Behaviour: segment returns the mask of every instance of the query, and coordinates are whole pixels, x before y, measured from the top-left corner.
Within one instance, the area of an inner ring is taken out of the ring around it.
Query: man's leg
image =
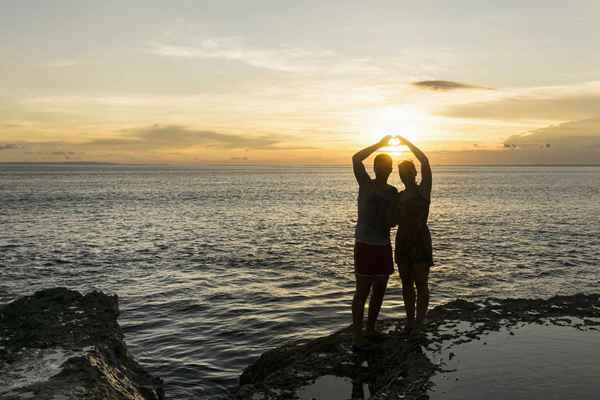
[[[369,294],[372,282],[372,278],[364,275],[356,275],[356,288],[352,303],[353,325],[353,340],[359,340],[362,336],[362,329],[364,314],[364,308],[366,300]]]
[[[379,276],[373,278],[372,289],[369,305],[367,327],[367,334],[371,334],[375,333],[375,326],[382,304],[385,294],[388,282],[389,276]]]
[[[428,308],[429,302],[429,295],[428,278],[430,267],[428,264],[422,264],[420,265],[415,265],[414,270],[414,275],[417,292],[416,321],[418,324],[423,322],[426,316]]]
[[[402,284],[402,293],[405,307],[406,315],[406,326],[408,330],[412,329],[415,324],[415,302],[416,300],[414,284],[413,269],[411,265],[405,264],[399,264],[398,267]]]

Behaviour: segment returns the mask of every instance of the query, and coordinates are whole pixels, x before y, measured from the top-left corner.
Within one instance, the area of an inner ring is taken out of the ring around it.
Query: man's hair
[[[374,170],[376,175],[383,173],[387,173],[387,174],[391,173],[393,166],[393,161],[390,155],[383,153],[379,153],[374,159]]]
[[[403,160],[398,166],[400,176],[402,181],[404,182],[408,182],[414,180],[415,180],[417,172],[416,173],[416,168],[413,162],[409,160]]]

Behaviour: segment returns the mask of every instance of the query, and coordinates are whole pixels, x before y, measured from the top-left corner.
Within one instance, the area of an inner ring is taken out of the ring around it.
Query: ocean
[[[226,399],[243,368],[269,349],[293,339],[318,337],[351,324],[350,304],[353,291],[353,243],[357,189],[351,166],[208,166],[198,167],[91,165],[0,165],[0,304],[47,287],[64,286],[85,292],[97,289],[120,296],[120,319],[130,351],[148,371],[163,378],[168,399]],[[547,297],[552,295],[597,292],[600,281],[600,167],[441,167],[433,167],[433,188],[430,218],[435,264],[429,276],[433,306],[455,298],[512,297]],[[395,275],[390,284],[381,317],[403,317],[399,278]],[[390,182],[401,188],[396,172]]]

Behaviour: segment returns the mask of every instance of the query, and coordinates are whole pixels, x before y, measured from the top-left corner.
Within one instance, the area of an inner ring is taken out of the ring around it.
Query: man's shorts
[[[384,245],[372,245],[360,242],[355,242],[354,253],[354,258],[355,274],[360,275],[366,275],[375,276],[388,275],[392,274],[394,270],[393,265],[393,256],[392,249],[390,244]]]

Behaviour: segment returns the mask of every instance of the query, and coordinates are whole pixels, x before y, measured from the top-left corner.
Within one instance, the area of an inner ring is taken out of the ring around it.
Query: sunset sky
[[[388,133],[405,135],[429,152],[434,163],[494,164],[499,163],[600,163],[600,38],[598,27],[599,1],[431,1],[410,2],[394,1],[361,2],[287,1],[12,1],[0,0],[0,161],[96,161],[146,163],[345,163],[354,151]]]

